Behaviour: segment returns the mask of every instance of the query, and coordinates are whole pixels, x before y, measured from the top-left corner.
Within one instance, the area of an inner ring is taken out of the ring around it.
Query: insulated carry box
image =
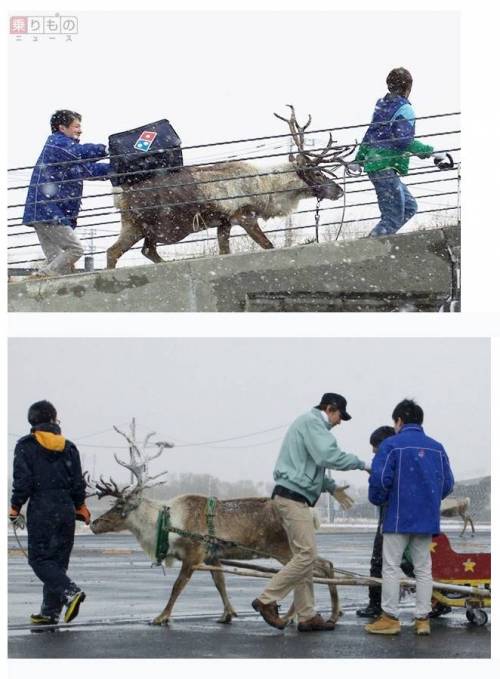
[[[110,179],[113,186],[131,185],[149,178],[158,170],[165,168],[177,168],[183,166],[183,159],[181,147],[181,140],[168,120],[164,119],[131,130],[114,134],[109,136],[109,149],[111,169]],[[164,173],[167,177],[171,172]]]

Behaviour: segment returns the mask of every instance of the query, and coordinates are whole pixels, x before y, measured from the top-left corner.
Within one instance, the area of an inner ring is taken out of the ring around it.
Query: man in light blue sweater
[[[347,403],[345,397],[335,393],[325,393],[322,398],[320,404],[295,420],[286,433],[273,474],[276,484],[272,496],[288,536],[292,558],[271,580],[264,592],[252,602],[253,608],[259,612],[267,623],[279,629],[284,629],[286,623],[278,614],[277,602],[285,598],[290,591],[294,590],[294,602],[299,621],[298,632],[334,630],[335,622],[330,620],[326,621],[315,611],[313,585],[313,567],[317,555],[313,517],[310,507],[314,506],[322,492],[329,492],[344,506],[348,507],[352,502],[342,487],[337,487],[334,481],[324,474],[327,468],[344,471],[357,469],[369,471],[369,467],[356,456],[342,451],[330,430],[344,421],[352,419],[346,410]]]

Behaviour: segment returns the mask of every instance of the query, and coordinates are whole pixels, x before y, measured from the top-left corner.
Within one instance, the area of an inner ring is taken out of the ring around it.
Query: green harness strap
[[[207,528],[209,538],[215,538],[215,527],[214,520],[215,512],[216,508],[217,498],[212,496],[207,499],[206,510],[205,512],[206,516]],[[217,545],[214,540],[208,543],[208,547],[209,556],[212,558],[217,550]]]
[[[215,512],[216,508],[217,498],[212,496],[207,499],[206,512],[206,519],[207,525],[208,535],[212,537],[215,536],[215,529],[214,520]]]
[[[167,557],[169,546],[169,534],[171,526],[170,521],[170,508],[166,506],[163,506],[158,515],[157,524],[157,535],[155,555],[156,564],[161,565],[162,561]]]
[[[157,521],[155,559],[158,566],[167,557],[169,546],[169,534],[172,530],[170,519],[170,508],[164,505],[159,512]],[[215,525],[214,520],[217,501],[216,497],[212,496],[207,499],[205,515],[206,515],[207,529],[209,538],[215,538]],[[176,529],[172,531],[190,538],[193,534],[187,531]],[[209,552],[213,554],[217,548],[216,544],[212,540],[209,543]]]

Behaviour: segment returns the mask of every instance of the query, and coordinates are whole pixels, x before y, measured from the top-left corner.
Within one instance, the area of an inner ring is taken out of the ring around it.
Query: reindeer
[[[163,562],[168,567],[177,559],[182,563],[180,572],[174,584],[167,605],[151,623],[157,625],[168,625],[175,602],[189,581],[196,566],[202,564],[221,565],[221,559],[249,560],[270,554],[283,565],[292,558],[286,533],[272,499],[259,497],[225,500],[217,500],[213,520],[216,537],[221,540],[212,550],[209,543],[173,532],[169,533],[168,552]],[[154,455],[148,456],[140,451],[134,436],[123,433],[115,427],[116,431],[125,437],[129,445],[130,463],[124,462],[115,455],[116,461],[131,472],[135,480],[135,485],[120,489],[113,480],[94,482],[93,486],[99,499],[107,496],[115,498],[114,506],[91,523],[90,528],[96,534],[129,530],[134,534],[145,553],[154,561],[156,557],[156,531],[158,516],[163,504],[145,497],[144,492],[152,480],[168,472],[163,472],[153,477],[149,476],[147,471],[149,462],[159,456],[165,448],[172,445],[165,442],[157,443],[158,450]],[[198,536],[204,536],[208,533],[206,511],[208,497],[201,495],[186,494],[175,497],[168,502],[171,526]],[[230,623],[237,614],[228,597],[223,572],[210,572],[223,603],[223,612],[218,622]],[[333,566],[329,561],[319,558],[315,561],[315,574],[330,578],[334,576]],[[331,619],[336,621],[340,614],[337,591],[335,585],[329,585],[332,608]],[[293,604],[285,618],[290,620],[294,613]],[[154,434],[149,434],[143,446],[144,451],[147,443]]]
[[[270,249],[274,246],[259,226],[258,219],[268,219],[287,216],[294,212],[301,199],[313,196],[319,200],[326,199],[334,201],[343,196],[343,189],[333,180],[337,178],[331,167],[347,166],[344,158],[352,152],[352,147],[334,147],[331,134],[325,148],[317,152],[304,150],[304,133],[311,123],[311,115],[303,127],[297,122],[293,106],[289,105],[292,115],[287,119],[275,113],[276,117],[286,122],[297,148],[297,155],[289,154],[289,161],[266,169],[266,174],[259,174],[258,166],[248,162],[215,163],[207,166],[182,167],[172,173],[157,173],[139,184],[123,188],[115,194],[115,205],[121,212],[122,223],[119,238],[107,251],[107,268],[115,268],[118,259],[136,243],[144,238],[142,254],[155,263],[164,262],[156,250],[156,244],[174,244],[201,229],[216,228],[220,254],[230,254],[229,239],[232,225],[240,225],[254,241],[264,249]]]
[[[441,503],[441,507],[440,512],[442,517],[451,517],[460,516],[463,521],[463,529],[460,535],[462,537],[465,533],[468,523],[470,523],[472,535],[476,534],[472,518],[469,512],[470,502],[470,497],[450,497],[444,499]]]

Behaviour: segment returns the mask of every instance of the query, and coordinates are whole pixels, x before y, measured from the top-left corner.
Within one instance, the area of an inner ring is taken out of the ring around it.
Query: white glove
[[[452,156],[448,153],[434,153],[433,155],[434,163],[440,170],[453,169],[454,163]]]
[[[348,510],[354,505],[354,500],[344,491],[350,486],[346,485],[341,487],[336,487],[333,493],[333,496],[341,506],[343,510]]]
[[[353,162],[347,164],[346,168],[349,175],[359,175],[362,173],[362,169],[361,165],[355,162]]]

